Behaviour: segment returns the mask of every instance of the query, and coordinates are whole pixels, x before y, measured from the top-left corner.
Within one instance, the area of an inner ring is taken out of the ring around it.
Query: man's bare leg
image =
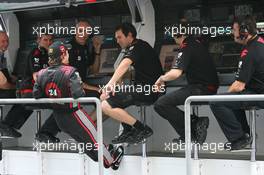
[[[90,115],[93,121],[96,123],[97,119],[96,113],[96,109],[95,111],[94,109]],[[109,118],[110,117],[106,116],[103,112],[102,116],[103,118],[102,117],[103,122]]]
[[[123,109],[119,108],[112,108],[107,101],[103,100],[105,101],[102,101],[102,109],[105,114],[110,117],[119,121],[127,124],[133,126],[135,124],[137,120]]]
[[[131,115],[123,109],[121,108],[112,108],[109,103],[105,100],[103,100],[101,106],[102,104],[102,109],[105,114],[110,117],[124,123],[129,125],[133,127],[133,129],[128,130],[130,131],[126,131],[124,130],[122,134],[117,137],[113,140],[112,139],[112,143],[116,144],[123,143],[131,143],[129,144],[139,143],[153,134],[153,132],[151,128],[137,120]]]

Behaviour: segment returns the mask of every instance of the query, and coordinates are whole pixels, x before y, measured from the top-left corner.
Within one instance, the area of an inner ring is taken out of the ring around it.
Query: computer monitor
[[[100,56],[101,62],[99,72],[99,74],[109,73],[113,73],[114,71],[114,64],[119,55],[120,51],[120,49],[116,48],[104,48],[103,50],[102,48],[101,54],[101,58]]]

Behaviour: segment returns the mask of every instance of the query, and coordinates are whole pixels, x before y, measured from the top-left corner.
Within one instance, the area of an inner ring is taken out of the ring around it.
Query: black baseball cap
[[[50,59],[56,59],[60,58],[61,55],[67,51],[65,50],[70,50],[72,48],[71,44],[68,44],[67,42],[67,44],[61,41],[55,41],[51,46],[50,44],[48,51],[48,55]]]

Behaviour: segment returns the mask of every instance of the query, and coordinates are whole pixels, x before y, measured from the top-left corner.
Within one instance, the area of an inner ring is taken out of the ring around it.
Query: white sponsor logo
[[[179,53],[178,54],[178,58],[180,58],[181,57],[183,53],[181,52]]]
[[[35,57],[34,60],[34,61],[38,63],[39,62],[39,58]]]
[[[131,46],[129,49],[130,51],[134,49],[134,46]]]
[[[241,68],[243,63],[242,61],[239,61],[238,67]]]

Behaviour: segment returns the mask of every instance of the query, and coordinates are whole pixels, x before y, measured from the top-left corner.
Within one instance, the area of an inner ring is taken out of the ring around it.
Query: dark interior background
[[[162,45],[165,44],[173,44],[173,39],[164,35],[165,30],[164,26],[171,26],[179,21],[179,18],[186,17],[191,25],[214,26],[231,26],[234,17],[238,16],[242,17],[248,14],[254,15],[258,22],[264,22],[264,0],[183,0],[152,0],[155,9],[156,37],[155,49],[159,52]],[[115,26],[125,21],[130,22],[131,18],[128,5],[126,0],[116,0],[111,2],[91,4],[81,5],[74,7],[67,8],[65,7],[44,9],[40,10],[33,10],[16,12],[20,25],[20,40],[22,48],[34,46],[36,36],[32,35],[33,30],[32,26],[45,26],[46,24],[66,26],[74,26],[78,19],[88,19],[92,25],[100,27],[100,33],[106,37],[105,44],[117,47],[113,35]],[[241,46],[234,43],[230,35],[216,36],[218,37],[203,36],[202,40],[208,48],[219,70],[226,71],[232,70],[236,67],[236,63],[240,50]],[[68,36],[55,36],[55,38],[70,38],[69,34]],[[244,10],[237,10],[241,5]]]

